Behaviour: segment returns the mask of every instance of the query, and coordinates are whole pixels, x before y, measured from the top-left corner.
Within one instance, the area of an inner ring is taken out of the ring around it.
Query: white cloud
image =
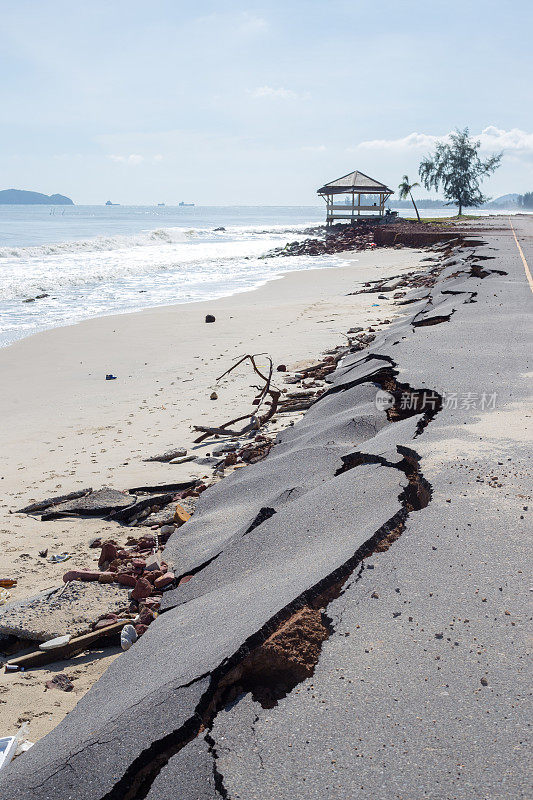
[[[514,151],[515,155],[533,153],[533,134],[515,128],[507,131],[489,125],[478,134],[472,133],[472,138],[479,140],[483,151]],[[398,151],[427,150],[432,149],[437,142],[448,140],[450,134],[434,135],[414,132],[404,137],[396,139],[379,139],[363,141],[354,147],[348,148],[348,152],[354,152],[362,150],[377,150]]]
[[[489,126],[482,130],[480,135],[475,137],[480,139],[482,149],[499,149],[517,151],[529,151],[533,152],[533,133],[528,133],[516,128],[507,131],[499,129],[494,126]]]
[[[254,98],[270,98],[287,100],[291,99],[295,99],[298,97],[297,93],[292,90],[281,87],[277,88],[266,86],[265,86],[252,89],[250,93]]]
[[[352,152],[360,149],[377,150],[387,149],[388,150],[421,149],[426,149],[432,147],[437,141],[445,139],[447,136],[434,136],[426,134],[414,132],[404,137],[397,139],[379,139],[363,141],[356,146],[348,149]]]
[[[112,154],[107,157],[115,163],[123,163],[132,166],[136,166],[144,162],[155,164],[163,160],[163,156],[161,154],[157,154],[148,158],[137,153],[133,153],[128,155],[118,155]]]

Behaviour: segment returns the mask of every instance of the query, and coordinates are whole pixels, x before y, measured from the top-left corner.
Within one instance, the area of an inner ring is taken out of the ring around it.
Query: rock
[[[155,580],[154,585],[156,589],[162,589],[172,584],[175,580],[175,576],[173,572],[167,571],[165,574]]]
[[[117,558],[118,549],[114,541],[107,541],[103,543],[101,552],[98,563],[98,567],[102,568],[105,563],[109,564]]]
[[[72,581],[98,581],[99,577],[101,573],[99,571],[87,570],[70,570],[63,575],[63,581],[66,583]]]
[[[86,632],[90,629],[94,621],[104,613],[118,612],[128,606],[127,593],[123,587],[115,584],[110,585],[102,584],[97,581],[73,581],[54,590],[39,593],[31,598],[4,605],[0,609],[0,634],[13,635],[23,639],[29,639],[44,642],[66,634],[76,636]]]
[[[50,511],[45,511],[40,518],[44,521],[54,519],[63,516],[101,516],[131,506],[136,500],[136,496],[127,493],[105,487],[101,489],[79,498],[55,505]]]
[[[140,526],[149,527],[162,527],[160,526],[171,524],[173,520],[175,509],[175,502],[170,502],[158,511],[149,515],[146,519],[140,522]]]
[[[157,569],[146,573],[144,577],[146,577],[146,578],[150,583],[155,584],[155,581],[164,574],[162,570],[163,569]]]
[[[214,232],[224,232],[226,230],[225,227],[218,227],[214,229]]]
[[[175,509],[174,520],[179,527],[191,518],[191,514],[186,511],[181,505],[177,504]]]
[[[192,455],[187,455],[189,456],[185,456],[173,459],[168,463],[172,464],[181,464],[189,462],[195,460],[196,456]]]
[[[202,457],[195,459],[195,463],[201,466],[210,466],[214,467],[220,462],[220,458],[206,457]]]
[[[137,639],[138,637],[137,633],[133,625],[129,624],[122,629],[121,634],[121,647],[123,651],[128,650]]]
[[[146,632],[148,625],[138,624],[136,625],[135,626],[135,630],[138,636],[139,637],[143,635]]]
[[[216,391],[213,391],[210,396],[210,400],[216,400],[218,399],[218,395]]]
[[[205,321],[207,323],[213,323],[215,322],[215,318],[213,315],[209,314],[207,316],[206,314]]]
[[[480,681],[482,686],[488,686],[488,680],[484,677],[482,677]]]
[[[135,586],[131,594],[131,599],[138,600],[143,599],[149,596],[152,592],[152,584],[145,578],[141,577],[136,581]]]
[[[150,571],[159,570],[161,566],[161,552],[156,553],[152,554],[147,558],[145,567],[145,571],[150,572]]]
[[[122,572],[116,573],[116,582],[123,586],[135,587],[137,580],[134,576],[128,573]]]
[[[287,370],[287,368],[285,364],[279,364],[276,369],[279,372],[286,372]]]
[[[151,622],[155,620],[156,616],[155,612],[149,609],[143,609],[139,615],[139,624],[148,626]]]
[[[46,689],[58,689],[62,691],[68,692],[72,691],[74,687],[71,679],[64,673],[58,673],[50,680],[46,681]]]
[[[98,578],[98,582],[102,584],[109,584],[114,582],[116,578],[116,573],[109,571],[105,571],[100,573]]]
[[[169,450],[162,454],[144,459],[142,461],[149,462],[169,462],[174,459],[183,457],[187,455],[187,449],[182,447]]]
[[[166,524],[168,525],[163,525],[159,530],[160,534],[163,535],[171,535],[175,530],[175,525],[171,524]]]
[[[211,451],[213,456],[221,455],[228,452],[232,452],[239,449],[242,446],[240,442],[228,442],[217,445],[213,447]]]
[[[159,609],[160,605],[160,600],[156,597],[150,597],[142,601],[142,606],[154,611]]]
[[[55,637],[40,644],[39,649],[43,651],[47,651],[52,650],[65,645],[69,643],[72,637],[70,634],[61,636]]]

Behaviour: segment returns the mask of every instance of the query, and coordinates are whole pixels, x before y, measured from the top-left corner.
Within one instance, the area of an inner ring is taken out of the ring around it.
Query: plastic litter
[[[111,380],[115,380],[118,378],[112,374],[106,374],[106,378],[105,376],[106,381]]]
[[[5,588],[0,588],[0,605],[2,605],[6,603],[9,599],[11,595],[11,593]]]
[[[56,555],[52,555],[48,557],[48,561],[52,563],[58,563],[63,562],[71,558],[71,555],[67,553],[64,553]]]
[[[0,770],[10,763],[14,756],[18,745],[17,738],[13,736],[7,737],[0,738]]]
[[[29,722],[27,721],[21,724],[21,726],[14,738],[15,738],[17,746],[14,755],[15,758],[28,750],[32,747],[34,743],[28,740],[27,736],[29,729]]]
[[[133,625],[129,624],[124,627],[121,632],[121,647],[123,651],[128,650],[137,639],[138,637],[135,629]]]

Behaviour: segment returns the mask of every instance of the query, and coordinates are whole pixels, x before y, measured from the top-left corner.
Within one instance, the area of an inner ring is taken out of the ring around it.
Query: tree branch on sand
[[[211,435],[221,435],[240,436],[252,430],[261,428],[275,413],[278,406],[281,391],[272,386],[273,364],[272,360],[267,354],[246,354],[215,380],[218,382],[245,361],[249,361],[254,371],[264,382],[263,386],[257,387],[259,392],[254,401],[254,408],[252,412],[233,419],[216,427],[195,425],[192,429],[203,432],[193,443],[199,443]],[[266,357],[269,365],[267,374],[262,373],[255,360],[260,356]],[[233,430],[229,427],[246,419],[250,421],[240,430]],[[262,405],[269,406],[261,416],[257,413]]]

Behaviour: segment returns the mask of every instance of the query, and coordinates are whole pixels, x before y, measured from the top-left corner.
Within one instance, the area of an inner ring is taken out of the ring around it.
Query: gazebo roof
[[[348,174],[326,184],[316,191],[319,194],[329,194],[354,193],[360,192],[370,194],[393,194],[394,192],[385,185],[373,179],[360,171],[356,170]]]

